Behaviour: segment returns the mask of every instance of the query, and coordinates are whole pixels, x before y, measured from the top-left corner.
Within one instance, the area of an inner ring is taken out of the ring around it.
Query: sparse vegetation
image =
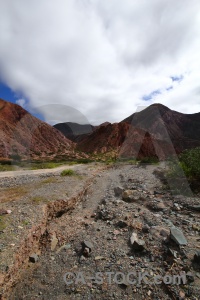
[[[200,178],[200,147],[199,147],[192,149],[183,151],[179,156],[178,159],[180,160],[171,159],[169,162],[169,170],[168,175],[167,173],[168,178],[180,178],[184,176],[185,175],[189,183],[192,190],[194,191],[198,191],[200,190],[200,186],[199,182]]]
[[[52,169],[60,166],[64,164],[66,164],[66,162],[43,162],[41,163],[36,163],[32,164],[31,168],[32,170],[43,169]]]
[[[0,231],[4,230],[6,227],[5,221],[3,216],[0,216]]]
[[[22,223],[22,225],[26,225],[24,226],[29,225],[29,221],[27,220],[23,220]]]
[[[76,175],[75,171],[71,169],[65,169],[67,170],[63,170],[61,173],[61,176],[72,176]]]
[[[184,172],[185,176],[189,179],[199,179],[200,177],[200,147],[192,149],[183,151],[178,157],[179,161],[171,159],[169,162],[170,166],[170,170],[168,175],[172,177],[179,176],[180,176],[180,167]]]
[[[139,160],[139,162],[143,164],[158,164],[159,163],[159,159],[156,157],[145,157]]]
[[[40,204],[42,202],[47,202],[47,198],[42,196],[35,196],[31,198],[32,203],[36,204]]]
[[[22,197],[28,193],[28,189],[24,188],[26,187],[19,186],[18,187],[6,188],[1,190],[0,201],[2,203],[6,202],[13,201],[17,200]]]
[[[16,170],[16,167],[14,165],[6,164],[0,164],[0,171],[12,171]]]
[[[54,177],[50,177],[46,179],[45,179],[39,183],[43,184],[54,183],[58,182],[56,178]]]

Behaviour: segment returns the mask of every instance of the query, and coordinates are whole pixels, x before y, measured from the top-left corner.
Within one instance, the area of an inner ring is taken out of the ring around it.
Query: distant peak
[[[155,104],[150,105],[150,107],[155,107],[164,109],[169,110],[170,110],[168,107],[162,104],[158,103],[153,103]]]

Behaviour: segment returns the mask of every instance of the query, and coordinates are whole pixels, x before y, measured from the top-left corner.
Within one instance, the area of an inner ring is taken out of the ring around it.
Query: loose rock
[[[170,235],[171,239],[177,243],[179,245],[187,245],[187,241],[181,230],[175,227],[172,227],[170,231]]]
[[[29,257],[29,261],[33,263],[37,262],[38,260],[38,255],[35,253],[31,254]]]

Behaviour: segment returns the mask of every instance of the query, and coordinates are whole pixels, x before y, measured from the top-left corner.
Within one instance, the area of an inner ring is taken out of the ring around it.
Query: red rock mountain
[[[173,147],[165,141],[160,140],[153,137],[153,136],[141,129],[132,127],[130,124],[123,122],[119,123],[109,124],[96,129],[93,133],[84,138],[82,141],[77,144],[77,149],[84,152],[97,154],[98,153],[114,153],[118,156],[123,157],[136,157],[140,159],[147,157],[159,157],[159,159],[164,159],[168,154],[173,155]]]
[[[200,113],[192,114],[185,114],[171,110],[167,107],[163,105],[159,104],[153,104],[142,111],[137,113],[133,114],[126,119],[122,121],[130,124],[134,127],[143,129],[151,134],[153,134],[156,138],[167,141],[173,144],[175,148],[177,153],[181,152],[182,150],[196,147],[200,145]]]
[[[98,128],[79,142],[76,147],[80,150],[93,153],[104,153],[116,150],[118,155],[130,157],[135,156],[139,158],[144,157],[154,157],[158,156],[161,159],[190,148],[200,146],[200,113],[194,114],[184,114],[171,110],[165,106],[160,104],[153,104],[142,111],[134,114],[119,123],[111,124]]]
[[[44,122],[40,120],[33,116],[20,106],[0,99],[0,159],[7,159],[18,156],[22,158],[30,158],[34,159],[45,157],[52,157],[56,155],[73,157],[73,152],[74,144],[64,136],[61,132]]]

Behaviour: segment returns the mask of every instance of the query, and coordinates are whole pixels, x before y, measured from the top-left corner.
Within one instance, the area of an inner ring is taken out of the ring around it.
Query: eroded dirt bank
[[[58,192],[70,185],[72,190],[66,199],[57,199],[36,206],[36,210],[44,208],[40,224],[35,223],[36,227],[30,226],[32,237],[36,234],[25,253],[19,251],[14,261],[15,269],[23,254],[27,258],[23,270],[15,273],[15,284],[12,285],[12,272],[8,278],[2,299],[56,299],[60,300],[65,299],[200,299],[199,285],[200,281],[199,234],[200,230],[198,204],[199,206],[199,198],[189,198],[182,196],[173,196],[169,190],[164,190],[162,184],[154,174],[155,170],[162,169],[164,166],[152,166],[116,165],[111,168],[93,167],[87,166],[82,172],[83,179],[68,179],[64,182],[54,182],[52,187],[42,185],[43,191],[47,193],[49,198],[55,187]],[[169,284],[162,280],[158,285],[154,280],[156,276],[165,280],[167,274],[169,280],[174,276],[181,275],[187,279],[185,284]],[[135,272],[136,283],[131,276],[132,284],[127,279],[127,275],[131,272]],[[95,280],[96,272],[101,272],[102,281]],[[138,282],[139,277],[143,272],[147,272],[142,281]],[[64,275],[71,271],[72,278]],[[114,276],[120,271],[119,278]],[[76,276],[82,276],[78,281]],[[28,206],[24,206],[25,213]]]

